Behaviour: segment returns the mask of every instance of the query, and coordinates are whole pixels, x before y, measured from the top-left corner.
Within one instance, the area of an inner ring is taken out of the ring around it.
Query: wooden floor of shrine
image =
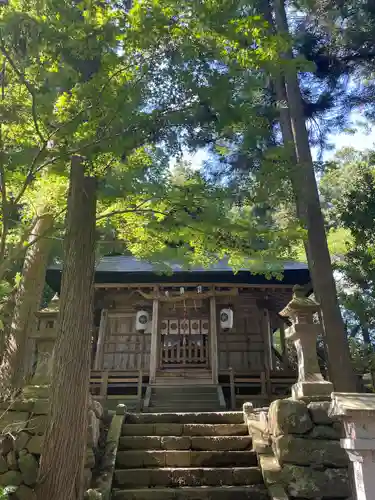
[[[257,373],[236,373],[231,369],[219,372],[219,386],[224,397],[227,409],[233,410],[242,408],[243,402],[251,402],[256,406],[268,405],[272,400],[290,395],[290,386],[296,382],[297,374],[292,371],[271,371],[267,376],[265,372]],[[142,371],[92,370],[90,380],[90,393],[103,402],[109,408],[114,409],[119,402],[126,404],[129,408],[142,411],[148,387],[150,386],[149,374]],[[212,384],[209,374],[209,370],[185,370],[158,371],[154,385],[173,386],[189,386],[198,384],[207,385]]]

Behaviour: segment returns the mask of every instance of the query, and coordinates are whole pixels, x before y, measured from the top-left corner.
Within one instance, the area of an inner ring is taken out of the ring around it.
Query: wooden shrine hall
[[[92,362],[91,391],[109,403],[121,401],[147,411],[154,388],[210,387],[217,390],[220,407],[237,408],[246,400],[265,402],[286,392],[296,379],[296,372],[288,352],[284,334],[284,321],[278,314],[292,298],[292,288],[295,284],[308,285],[310,278],[306,264],[291,262],[285,263],[281,279],[268,279],[263,275],[241,270],[236,273],[223,261],[209,268],[195,268],[188,271],[177,265],[172,266],[172,273],[163,274],[151,264],[128,256],[103,257],[95,272],[95,317],[92,340]],[[58,265],[48,268],[46,281],[55,292],[60,290],[61,269]]]

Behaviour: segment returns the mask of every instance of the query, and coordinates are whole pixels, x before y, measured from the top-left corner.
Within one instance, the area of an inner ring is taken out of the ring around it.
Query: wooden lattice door
[[[161,321],[161,333],[160,337],[161,345],[161,356],[160,363],[162,368],[173,367],[173,366],[190,368],[197,367],[208,367],[209,363],[209,350],[208,343],[209,323],[207,318],[193,318],[189,319],[185,318],[176,317],[172,318],[166,318]]]
[[[145,334],[136,332],[135,327],[135,314],[108,313],[108,318],[106,336],[104,344],[104,349],[103,368],[110,370],[137,370],[142,367],[142,354],[144,351]]]

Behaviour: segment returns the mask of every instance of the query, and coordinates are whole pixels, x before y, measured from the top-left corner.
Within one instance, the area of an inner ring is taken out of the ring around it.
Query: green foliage
[[[350,335],[355,339],[352,343],[356,359],[364,359],[365,364],[369,364],[368,357],[369,345],[374,343],[375,323],[375,227],[374,221],[375,209],[375,169],[373,152],[360,153],[350,149],[345,149],[338,154],[333,162],[329,164],[321,182],[321,187],[327,219],[331,227],[330,231],[338,236],[338,242],[342,249],[336,253],[341,258],[335,262],[341,277],[340,292],[340,300],[345,312],[345,316]],[[362,340],[358,341],[357,337],[360,333]]]
[[[302,235],[294,221],[275,222],[275,213],[259,216],[256,209],[273,191],[261,189],[282,151],[269,150],[263,162],[263,179],[256,178],[253,191],[244,204],[237,206],[229,186],[219,185],[190,171],[178,182],[169,169],[169,156],[207,144],[222,152],[229,146],[239,159],[263,148],[269,137],[269,123],[274,111],[263,103],[268,100],[264,89],[265,73],[275,70],[288,41],[271,33],[256,9],[247,4],[228,1],[190,2],[188,6],[174,0],[134,1],[129,11],[116,4],[102,3],[10,0],[0,11],[0,56],[4,72],[0,102],[2,166],[1,241],[0,256],[9,260],[3,274],[13,280],[15,263],[25,249],[29,229],[35,216],[48,212],[55,216],[54,251],[56,259],[60,257],[70,157],[76,154],[85,156],[88,172],[98,178],[99,211],[98,218],[99,254],[116,250],[126,251],[161,263],[171,258],[181,259],[188,264],[207,263],[226,254],[237,268],[247,259],[254,271],[268,263],[268,273],[274,272],[276,258],[291,258],[294,243]]]
[[[353,238],[351,233],[349,229],[344,227],[337,228],[330,228],[327,233],[327,239],[330,252],[334,260],[339,259],[346,255],[349,250],[353,244]]]
[[[359,374],[370,373],[375,371],[375,355],[373,350],[371,346],[365,345],[360,338],[349,338],[349,345],[353,364],[356,370]]]
[[[16,492],[17,488],[18,487],[12,486],[8,486],[4,488],[0,488],[0,500],[7,500],[9,499],[9,495]]]
[[[374,75],[375,63],[375,47],[374,43],[375,25],[375,13],[372,0],[360,2],[353,0],[292,0],[290,12],[297,11],[298,15],[294,16],[293,29],[293,43],[295,52],[302,55],[316,67],[313,71],[301,74],[301,84],[305,115],[310,127],[310,140],[324,149],[332,146],[334,132],[342,132],[352,134],[354,129],[368,127],[367,119],[373,121],[375,117],[374,99],[375,95]],[[352,121],[351,110],[357,111],[360,118],[357,123]]]
[[[117,197],[113,202],[107,197],[100,204],[99,226],[106,235],[112,231],[113,239],[122,241],[125,248],[133,254],[143,258],[151,258],[162,266],[165,261],[178,260],[189,266],[196,264],[207,265],[220,258],[227,256],[234,268],[249,264],[254,272],[264,270],[267,262],[271,263],[275,272],[280,271],[275,264],[276,259],[290,257],[293,242],[300,237],[297,227],[290,225],[273,232],[269,231],[269,227],[258,217],[253,216],[250,207],[235,207],[229,190],[212,184],[203,178],[199,172],[192,171],[185,165],[163,177],[163,191],[157,190],[153,193],[146,189],[147,183],[142,184],[146,194],[143,199],[139,196],[128,196],[121,200]]]

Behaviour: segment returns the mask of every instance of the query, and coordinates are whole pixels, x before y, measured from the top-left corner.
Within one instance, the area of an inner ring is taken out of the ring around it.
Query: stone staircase
[[[244,423],[242,412],[226,412],[222,413],[159,413],[127,414],[123,427],[116,459],[116,467],[113,481],[112,500],[266,500],[268,496],[257,461],[257,456],[252,450],[252,440]]]
[[[156,385],[150,387],[150,399],[147,411],[158,413],[168,412],[175,413],[180,411],[189,412],[212,412],[221,410],[217,387],[213,385],[183,385],[177,386],[169,385],[161,386]]]

